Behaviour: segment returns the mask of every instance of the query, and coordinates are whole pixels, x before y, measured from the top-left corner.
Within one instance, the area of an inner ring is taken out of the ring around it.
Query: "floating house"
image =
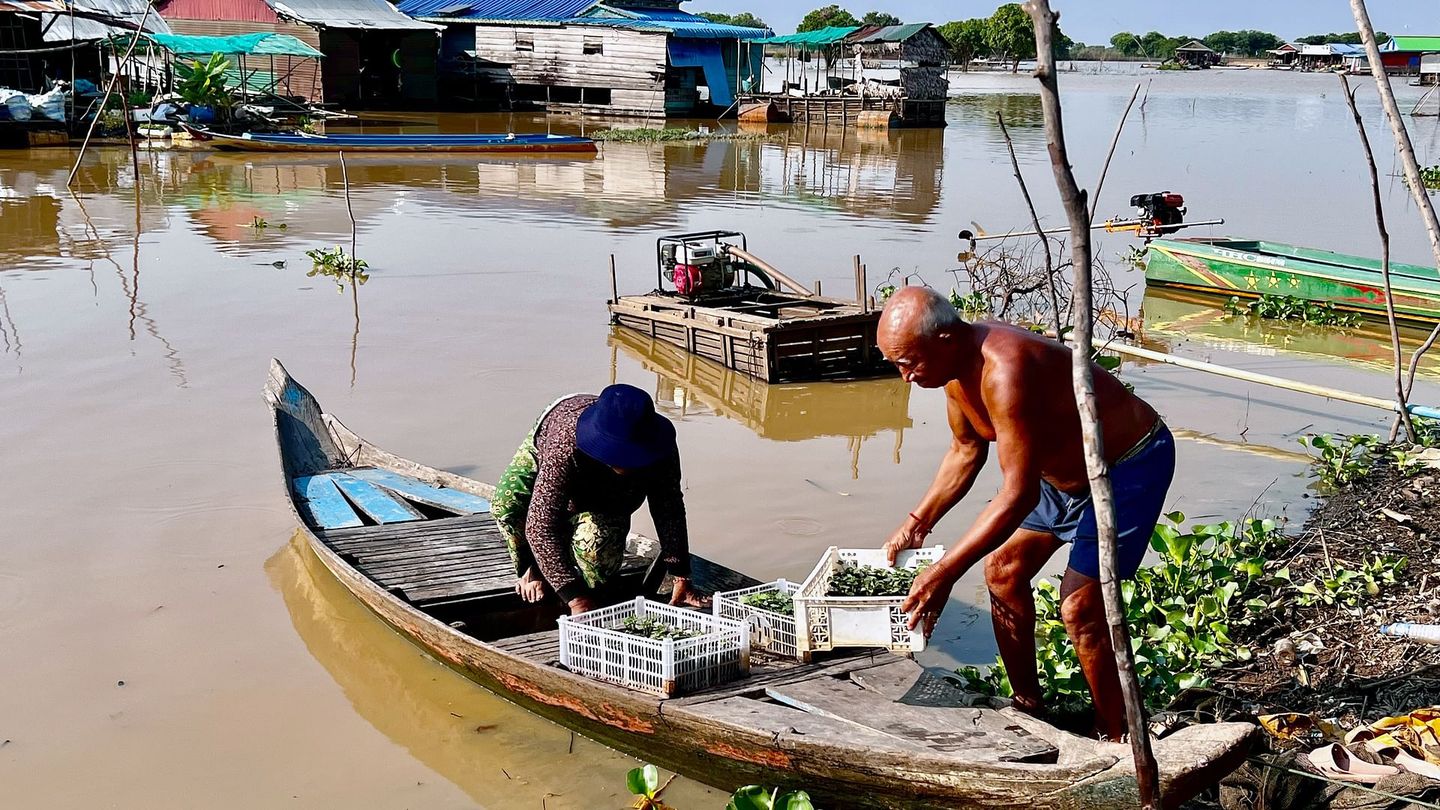
[[[1175,59],[1178,63],[1187,67],[1206,69],[1220,63],[1222,56],[1196,39],[1191,41],[1175,49]]]
[[[1362,46],[1338,43],[1315,45],[1302,45],[1297,62],[1299,69],[1306,71],[1324,71],[1344,68],[1346,59],[1366,55]]]
[[[278,67],[286,83],[302,100],[352,106],[432,106],[437,100],[436,72],[440,27],[408,18],[384,0],[160,0],[156,7],[175,34],[215,36],[278,32],[295,38],[325,55],[322,60],[299,58]]]
[[[1300,47],[1292,43],[1285,43],[1280,46],[1267,52],[1272,56],[1266,67],[1274,69],[1290,70],[1296,66],[1300,51]]]
[[[504,109],[530,107],[595,114],[658,118],[719,114],[733,106],[737,91],[755,81],[761,71],[760,50],[743,48],[742,43],[770,35],[768,30],[717,24],[680,9],[678,0],[399,0],[398,9],[418,19],[442,25],[442,69],[447,97],[460,97],[479,105],[498,103]]]
[[[1380,46],[1382,64],[1390,75],[1422,75],[1422,58],[1425,54],[1440,53],[1440,36],[1397,36]]]
[[[778,120],[884,127],[907,126],[943,126],[948,90],[949,46],[931,23],[884,26],[834,27],[770,38],[758,43],[784,62],[778,94],[770,88],[740,96],[741,111],[762,109]]]

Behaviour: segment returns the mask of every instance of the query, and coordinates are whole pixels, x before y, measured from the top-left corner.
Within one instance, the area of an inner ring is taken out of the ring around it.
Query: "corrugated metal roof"
[[[55,12],[64,10],[64,4],[55,0],[0,0],[0,10],[7,11],[38,12]]]
[[[45,42],[96,41],[127,34],[134,29],[117,25],[110,25],[89,16],[72,16],[67,10],[63,13],[41,15],[42,37]],[[75,11],[89,15],[101,15],[138,25],[141,19],[145,19],[144,30],[151,33],[171,33],[170,27],[157,11],[153,10],[146,17],[144,0],[78,0],[70,4]],[[54,4],[64,7],[65,2],[58,2]]]
[[[563,21],[567,24],[646,30],[669,33],[680,39],[718,39],[761,40],[770,32],[760,29],[713,23],[698,17],[694,21],[669,19],[665,20],[617,17],[579,17]]]
[[[427,19],[450,19],[476,21],[536,21],[559,22],[577,17],[597,4],[597,0],[399,0],[397,7],[399,11],[416,18]]]
[[[1381,46],[1380,50],[1389,52],[1394,51],[1440,51],[1440,36],[1395,36],[1388,42]]]
[[[307,24],[323,27],[345,29],[400,30],[440,30],[436,26],[413,19],[400,12],[386,0],[265,0],[278,14]]]
[[[842,41],[847,37],[861,28],[857,26],[842,26],[840,27],[830,27],[787,35],[772,37],[762,40],[763,44],[787,45],[811,49],[832,45]]]
[[[930,23],[914,23],[900,25],[884,26],[871,33],[860,32],[862,35],[851,40],[857,43],[894,42],[902,42],[907,40],[929,27]]]

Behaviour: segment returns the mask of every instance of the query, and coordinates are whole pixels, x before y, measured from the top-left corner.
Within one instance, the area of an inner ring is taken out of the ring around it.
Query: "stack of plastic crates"
[[[698,612],[666,605],[637,597],[633,601],[559,619],[561,663],[572,672],[653,694],[670,697],[714,686],[749,674],[749,630],[746,625]],[[702,634],[686,639],[653,640],[616,629],[630,616],[659,621],[674,627],[698,631]]]

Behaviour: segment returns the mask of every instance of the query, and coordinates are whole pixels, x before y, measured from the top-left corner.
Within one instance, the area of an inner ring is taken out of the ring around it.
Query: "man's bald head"
[[[879,328],[882,333],[887,333],[894,337],[918,338],[928,340],[948,332],[952,333],[963,323],[957,311],[948,299],[932,288],[921,286],[906,286],[896,291],[887,302],[882,312]]]
[[[877,342],[884,356],[895,364],[905,379],[923,387],[938,387],[948,382],[958,370],[954,362],[954,338],[959,337],[968,327],[948,299],[930,287],[908,286],[896,291],[885,304],[877,329]]]

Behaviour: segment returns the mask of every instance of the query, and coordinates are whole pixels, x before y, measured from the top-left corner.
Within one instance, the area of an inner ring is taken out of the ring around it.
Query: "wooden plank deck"
[[[399,592],[409,603],[421,606],[446,601],[500,594],[513,590],[515,579],[514,569],[495,520],[487,513],[473,515],[370,526],[329,529],[318,531],[321,540],[386,589]]]

